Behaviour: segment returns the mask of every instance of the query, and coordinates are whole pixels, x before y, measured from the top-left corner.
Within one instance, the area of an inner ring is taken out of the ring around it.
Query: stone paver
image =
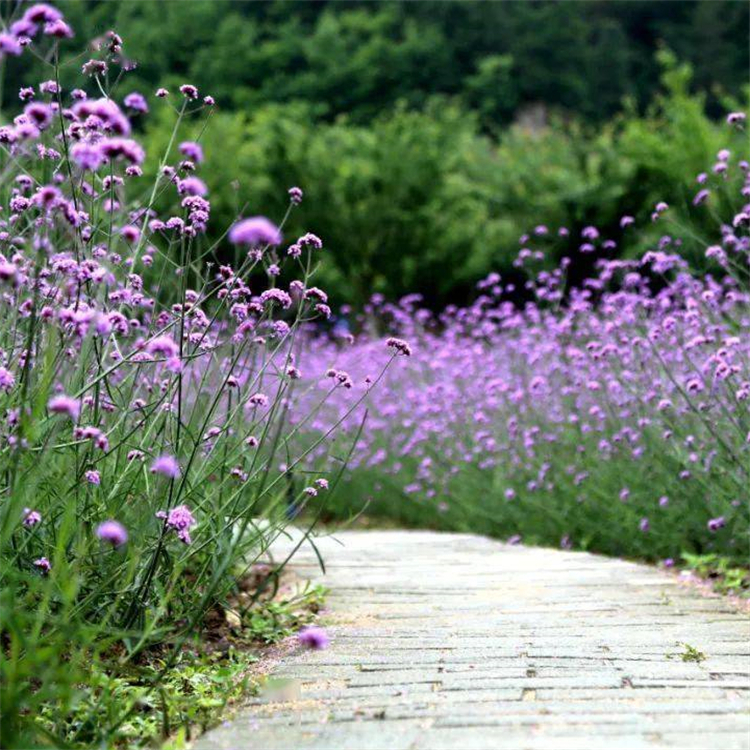
[[[400,531],[346,532],[315,542],[326,560],[327,572],[323,577],[312,549],[301,550],[293,567],[303,575],[323,582],[330,588],[328,626],[333,645],[323,652],[292,650],[271,667],[274,689],[239,711],[233,720],[201,737],[194,750],[376,750],[502,749],[537,750],[637,749],[670,747],[727,750],[750,749],[750,620],[721,598],[706,598],[678,584],[674,577],[643,565],[581,553],[511,546],[477,536]],[[705,662],[682,661],[686,643],[706,655]]]

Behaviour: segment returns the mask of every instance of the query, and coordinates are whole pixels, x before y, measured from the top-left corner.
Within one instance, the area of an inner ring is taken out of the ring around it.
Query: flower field
[[[660,202],[647,217],[622,216],[616,237],[589,225],[575,239],[575,254],[552,266],[571,229],[539,225],[520,239],[516,269],[526,284],[492,274],[479,283],[473,303],[433,312],[414,294],[393,303],[376,294],[358,310],[338,305],[315,283],[327,249],[318,235],[284,236],[288,218],[305,199],[302,188],[285,186],[287,214],[269,219],[238,199],[234,222],[217,230],[201,169],[207,158],[201,140],[216,107],[212,96],[188,82],[145,95],[126,86],[133,64],[114,30],[94,41],[76,63],[80,86],[62,87],[58,44],[75,36],[62,11],[44,3],[22,5],[0,33],[1,58],[35,57],[49,77],[19,91],[18,110],[0,124],[0,579],[1,747],[124,745],[138,715],[152,709],[211,617],[237,602],[241,583],[293,520],[310,537],[319,521],[365,513],[405,524],[476,531],[520,543],[561,545],[675,565],[683,554],[714,554],[740,567],[747,564],[750,454],[750,168],[747,154],[722,150],[697,180],[690,207],[702,229],[674,225],[672,207]],[[641,258],[622,259],[616,248],[644,222],[661,227],[661,240]],[[143,144],[144,120],[156,110],[173,124],[164,152],[148,153]],[[282,560],[245,596],[236,621],[242,621],[288,561]],[[107,702],[110,678],[130,677],[147,662],[150,675]],[[314,649],[328,645],[326,632],[313,627],[301,631],[300,642]],[[743,112],[727,116],[727,134],[745,131]],[[684,258],[703,257],[710,271],[698,273]],[[162,706],[162,737],[171,736],[167,709]],[[188,125],[197,135],[190,141],[178,136]]]
[[[335,425],[303,447],[288,417],[288,399],[302,372],[298,352],[303,327],[330,314],[326,294],[311,284],[323,244],[311,233],[281,250],[283,225],[258,216],[239,219],[224,232],[237,262],[215,262],[215,248],[203,239],[212,208],[199,172],[204,155],[198,141],[173,142],[159,160],[157,181],[143,185],[144,150],[136,137],[136,121],[150,110],[145,96],[132,91],[119,102],[109,94],[130,66],[115,31],[93,43],[94,57],[81,63],[81,87],[66,92],[60,85],[56,43],[73,35],[61,11],[41,3],[27,8],[0,37],[4,56],[37,55],[49,64],[50,78],[20,91],[20,114],[0,128],[2,207],[0,273],[3,313],[0,328],[0,412],[2,416],[0,547],[2,558],[2,747],[29,746],[45,740],[80,746],[99,744],[131,719],[139,701],[120,700],[103,720],[96,701],[81,713],[79,689],[101,663],[127,668],[158,647],[162,665],[146,688],[155,690],[213,609],[224,601],[288,522],[288,510],[332,489],[339,476],[324,459]],[[206,125],[214,102],[188,82],[172,92],[159,88],[152,101],[172,111],[175,132],[189,118]],[[323,399],[335,399],[350,383],[335,379]],[[305,484],[292,485],[289,473],[305,461]],[[287,215],[303,200],[301,189],[290,188]],[[383,341],[385,371],[398,352]],[[289,277],[283,288],[276,282],[282,272]]]
[[[410,342],[413,352],[408,369],[387,374],[381,389],[369,400],[367,425],[352,457],[349,485],[332,503],[343,518],[362,509],[410,523],[490,533],[512,541],[561,545],[676,564],[682,553],[723,555],[744,566],[748,560],[748,502],[746,491],[750,462],[750,354],[748,278],[750,171],[742,155],[722,150],[708,172],[697,176],[694,210],[713,222],[713,236],[694,236],[692,248],[714,264],[710,274],[695,276],[681,254],[684,249],[671,235],[671,207],[660,203],[645,220],[663,228],[659,245],[636,261],[610,257],[621,237],[605,237],[592,225],[582,230],[576,259],[565,258],[556,270],[545,270],[542,262],[569,230],[541,225],[522,238],[516,265],[527,272],[526,301],[519,305],[507,299],[517,291],[495,273],[479,283],[477,301],[465,308],[452,307],[434,316],[413,295],[391,305],[376,297],[363,315],[362,325],[377,318]],[[314,344],[324,365],[338,353],[338,365],[359,380],[385,363],[376,338],[339,336],[339,343]],[[343,416],[344,400],[313,423],[320,432]],[[569,268],[587,261],[593,270],[577,283],[570,282]],[[622,216],[621,235],[638,230],[632,216]],[[744,124],[743,113],[728,116],[728,129]]]

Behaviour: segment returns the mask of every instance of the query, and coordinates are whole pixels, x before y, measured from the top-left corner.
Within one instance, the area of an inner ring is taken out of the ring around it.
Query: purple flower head
[[[192,540],[189,532],[192,527],[196,525],[196,521],[189,508],[185,505],[181,505],[172,509],[168,512],[160,511],[156,513],[156,517],[164,520],[167,528],[176,532],[178,538],[186,544],[190,544]]]
[[[190,84],[181,85],[179,89],[182,94],[188,99],[194,100],[198,98],[198,89],[194,85]]]
[[[312,650],[324,650],[330,645],[330,638],[324,629],[316,626],[307,626],[298,633],[298,640],[300,644]]]
[[[80,400],[64,395],[59,395],[51,398],[48,403],[47,407],[50,412],[56,414],[67,414],[73,422],[77,421],[80,415],[81,405]]]
[[[28,527],[32,527],[40,523],[41,523],[42,519],[41,515],[38,511],[32,510],[28,508],[24,508],[24,517],[22,522],[24,526]]]
[[[97,537],[103,541],[110,543],[114,547],[119,547],[125,544],[128,539],[128,535],[124,526],[115,520],[109,520],[102,523],[97,527],[96,532]]]
[[[299,205],[302,201],[303,197],[303,191],[298,187],[291,187],[288,191],[291,203],[295,205]]]
[[[233,225],[229,232],[229,241],[237,245],[253,246],[262,244],[275,246],[280,244],[282,239],[280,231],[276,225],[266,218],[261,216],[257,216],[241,220]]]
[[[109,135],[124,137],[129,135],[131,131],[131,126],[129,121],[115,101],[104,98],[98,99],[86,99],[76,102],[72,108],[72,115],[88,129],[92,129],[100,133],[105,133]]]
[[[45,24],[43,31],[45,35],[61,39],[66,38],[71,38],[75,35],[72,29],[64,20],[57,20]]]
[[[47,574],[51,569],[51,565],[48,559],[44,556],[37,559],[33,562],[34,566],[40,569],[43,574]]]
[[[639,528],[641,532],[645,533],[649,531],[650,529],[650,523],[648,518],[642,518],[639,523]]]
[[[95,470],[87,470],[84,475],[87,482],[97,486],[101,484],[101,480],[100,473]]]
[[[179,181],[178,186],[178,191],[181,195],[198,196],[204,196],[208,193],[208,189],[205,183],[199,178],[195,176],[189,176]]]
[[[29,122],[40,130],[45,130],[52,123],[54,114],[51,106],[41,102],[33,102],[24,107],[24,113]]]
[[[692,201],[694,206],[698,206],[704,203],[710,195],[710,191],[707,189],[703,189],[697,192]]]
[[[149,110],[147,102],[144,96],[137,92],[132,92],[124,98],[123,103],[125,107],[135,112],[142,113],[147,113]]]
[[[18,56],[22,53],[23,49],[17,38],[13,35],[6,33],[0,33],[0,57],[5,55]]]
[[[726,120],[727,124],[734,125],[739,125],[744,123],[746,119],[746,114],[743,112],[732,112],[727,116]]]
[[[152,473],[159,474],[172,479],[179,477],[180,473],[180,468],[176,459],[170,455],[163,455],[156,458],[152,464],[150,469]]]
[[[268,405],[269,401],[268,397],[262,393],[254,393],[248,400],[248,404],[254,407],[264,407]]]
[[[82,170],[95,171],[105,162],[105,156],[99,145],[83,141],[74,145],[70,151],[72,161]]]
[[[24,12],[23,19],[26,21],[35,24],[50,23],[62,19],[64,14],[56,8],[46,3],[39,3],[33,5]]]
[[[145,153],[142,147],[132,139],[117,137],[103,139],[99,145],[103,156],[110,160],[123,160],[132,165],[138,165],[142,164],[145,158]]]
[[[148,353],[152,355],[167,358],[173,357],[179,355],[179,346],[172,338],[166,335],[156,337],[149,342],[146,348]]]
[[[199,143],[191,141],[186,141],[179,144],[179,151],[185,156],[196,164],[201,164],[204,160],[204,153],[202,147]]]
[[[16,380],[12,372],[4,367],[0,366],[0,389],[7,392],[11,390],[15,384]]]
[[[412,354],[412,350],[409,344],[405,341],[401,339],[391,337],[386,340],[386,346],[394,350],[399,355],[410,357]]]
[[[707,523],[707,528],[713,532],[717,531],[722,528],[726,525],[726,521],[724,516],[714,518],[710,519]]]

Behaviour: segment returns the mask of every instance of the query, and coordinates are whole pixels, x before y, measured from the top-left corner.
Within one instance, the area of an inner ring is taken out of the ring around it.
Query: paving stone
[[[325,624],[333,640],[328,650],[319,652],[289,649],[270,667],[273,680],[286,680],[290,697],[281,702],[272,695],[251,699],[232,719],[198,739],[193,750],[484,750],[574,750],[679,748],[709,750],[750,750],[750,620],[720,597],[707,597],[680,585],[672,575],[648,566],[582,553],[511,546],[481,537],[429,532],[346,532],[315,542],[325,557],[327,572],[323,576],[313,550],[302,547],[294,563],[297,574],[324,582],[330,590]],[[706,655],[703,662],[682,661],[686,643]],[[275,545],[274,554],[280,559],[293,541]]]

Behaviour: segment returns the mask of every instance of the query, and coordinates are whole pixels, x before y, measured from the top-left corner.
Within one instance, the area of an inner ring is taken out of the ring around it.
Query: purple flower
[[[188,99],[194,100],[198,98],[198,89],[194,85],[190,84],[181,85],[179,89],[182,94]]]
[[[67,23],[62,20],[56,20],[45,24],[43,30],[45,35],[62,39],[63,38],[72,38],[74,35],[72,28]]]
[[[650,529],[650,523],[648,518],[642,518],[639,523],[639,528],[641,532],[645,533],[649,531]]]
[[[179,353],[179,347],[175,341],[170,337],[166,335],[157,336],[148,343],[146,348],[148,353],[155,356],[160,356],[166,358],[177,356]]]
[[[298,187],[291,187],[288,191],[291,203],[295,205],[299,205],[302,201],[303,197],[303,191]]]
[[[199,178],[195,176],[189,176],[179,181],[178,186],[178,191],[181,195],[200,196],[204,196],[208,193],[208,189],[205,183]]]
[[[34,566],[40,569],[43,574],[47,574],[51,569],[51,565],[48,559],[44,556],[37,559],[33,562]]]
[[[743,112],[733,112],[727,115],[726,120],[727,124],[734,125],[738,125],[744,123],[746,119],[746,114]]]
[[[94,485],[100,485],[101,481],[100,474],[97,470],[87,470],[84,475],[87,482]]]
[[[79,419],[81,406],[80,400],[63,395],[59,395],[50,399],[47,406],[48,410],[55,414],[65,414],[71,418],[74,422]]]
[[[142,147],[135,141],[131,139],[119,137],[113,137],[102,140],[99,145],[103,156],[110,160],[122,159],[132,164],[138,165],[142,164],[145,158],[145,153]]]
[[[47,104],[40,102],[33,102],[24,107],[24,113],[29,122],[30,122],[40,130],[45,130],[52,123],[54,114],[52,108]]]
[[[412,350],[409,344],[405,341],[401,339],[391,337],[386,340],[386,346],[389,348],[394,349],[397,354],[408,357],[412,355]]]
[[[189,159],[197,164],[204,162],[204,155],[202,147],[199,143],[191,141],[186,141],[179,144],[179,151]]]
[[[298,633],[298,639],[299,643],[307,648],[314,650],[324,650],[330,645],[330,638],[324,629],[316,626],[307,626]]]
[[[23,48],[16,37],[7,33],[0,33],[0,56],[4,55],[19,56],[22,52]]]
[[[128,539],[128,535],[124,526],[115,520],[109,520],[102,523],[97,527],[96,532],[97,537],[103,541],[110,543],[114,547],[119,547],[125,544]]]
[[[694,197],[692,202],[694,206],[698,206],[704,203],[710,195],[710,191],[707,189],[703,189],[699,191]]]
[[[714,518],[710,519],[707,523],[707,528],[713,532],[717,531],[726,525],[726,521],[724,516]]]
[[[38,511],[32,510],[28,508],[24,508],[24,517],[22,522],[24,526],[28,527],[32,527],[40,523],[42,519],[41,515]]]
[[[137,92],[132,92],[125,97],[123,101],[125,107],[139,113],[147,113],[149,110],[147,102],[144,96]]]
[[[49,23],[62,19],[63,15],[57,8],[45,3],[39,3],[33,5],[24,12],[23,19],[26,21],[34,24]]]
[[[105,162],[105,156],[100,147],[96,144],[83,141],[74,145],[70,150],[71,158],[76,165],[82,170],[95,171]]]
[[[156,513],[156,517],[165,520],[166,527],[176,532],[178,538],[186,544],[190,544],[192,540],[189,532],[192,527],[196,525],[196,521],[189,508],[185,505],[181,505],[172,509],[168,512],[160,511]]]
[[[151,473],[160,474],[169,478],[174,479],[180,475],[180,468],[176,459],[170,455],[162,455],[155,459],[151,466]]]
[[[0,366],[0,389],[1,389],[7,392],[11,390],[15,384],[15,377],[13,373],[4,367]]]
[[[280,231],[276,225],[266,218],[261,216],[257,216],[241,220],[233,225],[229,232],[228,238],[233,244],[251,246],[264,244],[278,246],[282,240]]]
[[[262,393],[254,393],[248,400],[249,405],[256,407],[264,407],[268,405],[269,401],[268,397]]]

